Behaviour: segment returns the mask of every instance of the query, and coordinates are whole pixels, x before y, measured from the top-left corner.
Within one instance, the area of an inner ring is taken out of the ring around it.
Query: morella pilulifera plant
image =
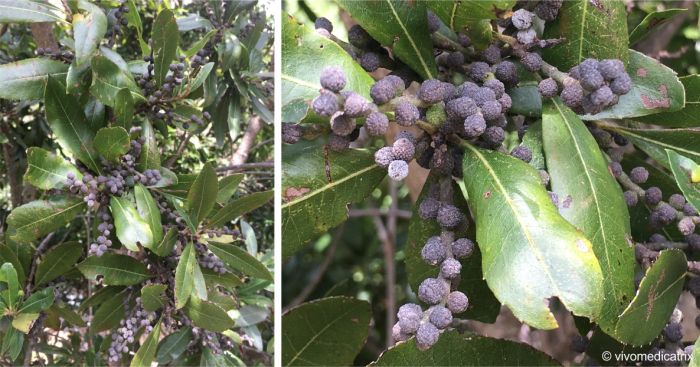
[[[243,119],[267,120],[272,105],[270,71],[271,29],[263,8],[255,1],[194,3],[182,6],[128,0],[107,2],[71,1],[60,4],[15,0],[0,2],[2,57],[0,85],[3,141],[7,145],[4,167],[24,175],[8,174],[12,203],[10,213],[2,216],[1,256],[2,310],[0,364],[7,365],[167,365],[268,363],[271,358],[264,345],[271,338],[270,314],[271,296],[271,244],[257,244],[256,233],[270,233],[252,213],[272,199],[272,188],[228,159],[237,146],[233,139],[255,140],[260,128],[244,139],[230,132]],[[250,157],[270,159],[264,150]],[[254,314],[255,320],[240,316]]]
[[[289,59],[283,66],[283,236],[283,252],[291,267],[298,267],[304,245],[348,219],[347,204],[351,218],[377,202],[383,176],[403,184],[418,200],[413,203],[406,243],[396,242],[398,258],[404,259],[411,292],[403,305],[387,305],[387,338],[399,343],[380,356],[376,364],[402,363],[400,358],[423,358],[435,364],[461,340],[465,348],[483,342],[460,332],[471,331],[468,319],[493,323],[501,305],[505,305],[519,321],[535,329],[557,329],[562,308],[577,317],[573,351],[598,362],[602,351],[633,345],[655,353],[692,354],[683,332],[679,296],[685,288],[695,296],[696,262],[688,261],[698,250],[697,215],[698,149],[683,133],[698,138],[696,129],[672,129],[699,125],[682,111],[693,109],[686,101],[695,74],[680,78],[671,69],[630,47],[630,39],[641,40],[642,25],[628,36],[625,8],[613,2],[561,1],[388,3],[369,8],[350,1],[336,1],[352,20],[346,32],[320,13],[311,26],[290,17],[285,22]],[[323,303],[339,303],[333,297],[291,308],[285,316],[290,324]],[[376,215],[390,223],[397,206],[395,193]],[[394,257],[384,245],[385,281],[389,282]],[[300,66],[311,58],[292,51],[293,43],[316,60],[313,71]],[[283,361],[289,365],[297,363],[295,356],[283,350]],[[377,224],[380,242],[390,241]],[[484,363],[463,356],[463,364]],[[321,203],[326,208],[323,216],[313,206]],[[517,364],[518,357],[509,354],[507,363]],[[637,329],[642,317],[648,328]],[[386,302],[394,300],[387,287]],[[357,338],[345,342],[357,346]]]

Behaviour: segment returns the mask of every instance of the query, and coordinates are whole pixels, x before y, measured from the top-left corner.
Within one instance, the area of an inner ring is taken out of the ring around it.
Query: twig
[[[386,228],[379,217],[375,216],[373,220],[378,233],[378,237],[382,242],[382,246],[385,265],[385,282],[386,304],[386,319],[385,332],[386,336],[385,341],[387,347],[393,344],[393,335],[392,331],[395,320],[395,294],[394,290],[396,281],[395,277],[394,254],[394,244]]]
[[[188,134],[188,132],[185,132],[185,137],[180,143],[175,154],[168,159],[165,164],[165,167],[170,168],[172,165],[177,159],[177,158],[181,156],[190,139],[193,135],[194,134]]]
[[[393,215],[397,218],[406,219],[410,219],[412,216],[412,212],[405,210],[398,209],[394,210],[390,209],[389,210],[375,209],[350,209],[349,212],[349,216],[352,217],[378,216],[384,216]]]
[[[27,278],[27,282],[25,286],[25,294],[29,294],[29,293],[33,288],[33,280],[36,270],[37,265],[36,261],[39,257],[46,249],[50,241],[53,237],[55,232],[52,232],[47,235],[37,247],[35,253],[32,258],[29,274]]]
[[[264,161],[266,162],[244,163],[236,164],[227,166],[217,167],[216,170],[217,172],[234,171],[240,171],[248,169],[274,168],[274,161]]]
[[[41,313],[35,322],[30,331],[28,337],[28,342],[24,357],[24,366],[31,366],[31,358],[34,351],[34,343],[38,333],[43,329],[43,322],[46,317],[46,313]]]
[[[247,128],[243,136],[237,149],[234,153],[231,162],[234,165],[245,163],[247,161],[249,153],[254,144],[256,137],[258,133],[262,128],[264,123],[262,119],[258,116],[254,116],[249,119]]]
[[[16,163],[12,155],[13,145],[6,143],[2,144],[3,148],[3,156],[5,161],[7,178],[10,186],[10,195],[13,208],[20,206],[22,202],[22,189],[21,184],[18,180],[17,170]]]
[[[338,243],[339,243],[345,228],[344,224],[337,228],[334,234],[325,256],[322,262],[309,282],[295,298],[285,307],[285,311],[294,307],[304,302],[315,289],[322,279],[326,271],[332,262],[335,254]]]

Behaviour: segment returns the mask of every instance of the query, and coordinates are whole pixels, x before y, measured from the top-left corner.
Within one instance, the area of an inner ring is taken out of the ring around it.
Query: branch
[[[250,119],[249,120],[247,128],[236,151],[233,155],[231,162],[234,165],[238,165],[246,162],[251,148],[253,147],[256,137],[258,133],[262,128],[264,123],[259,116],[255,116]]]
[[[285,307],[285,311],[294,307],[304,302],[322,280],[323,276],[330,265],[334,257],[338,243],[339,243],[344,231],[345,225],[343,224],[336,230],[323,260],[316,272],[309,282],[299,294]]]
[[[395,320],[395,289],[396,279],[394,260],[394,244],[392,239],[389,235],[389,233],[379,217],[375,216],[373,220],[378,233],[378,236],[382,242],[382,247],[385,265],[385,281],[386,303],[386,309],[385,342],[387,347],[393,345],[393,335],[392,331]]]
[[[52,232],[47,235],[37,247],[35,252],[32,258],[29,274],[27,278],[27,282],[25,286],[25,294],[29,294],[30,291],[33,287],[33,278],[35,274],[37,265],[36,261],[39,257],[46,249],[50,241],[53,237],[55,232]]]
[[[177,149],[175,154],[168,159],[165,164],[165,168],[170,168],[172,165],[177,159],[179,157],[183,154],[184,150],[193,134],[189,134],[185,131],[185,139],[181,140],[180,144]]]
[[[22,186],[18,179],[16,162],[13,157],[14,146],[10,143],[2,144],[3,150],[3,157],[5,161],[6,169],[6,174],[10,188],[10,194],[12,206],[14,209],[22,204]]]
[[[54,52],[59,50],[58,44],[54,38],[53,33],[53,23],[47,22],[43,22],[41,23],[31,23],[31,29],[32,35],[35,41],[38,49],[39,48],[49,49]]]

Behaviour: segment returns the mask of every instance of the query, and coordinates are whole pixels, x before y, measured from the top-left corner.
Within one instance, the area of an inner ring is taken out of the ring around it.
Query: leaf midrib
[[[286,365],[293,366],[295,360],[300,358],[301,355],[316,339],[320,337],[320,335],[324,333],[337,322],[354,310],[352,308],[348,308],[345,312],[334,319],[328,323],[311,338],[309,340],[302,348],[298,350],[296,354],[293,357]]]
[[[16,10],[22,12],[28,12],[37,14],[54,19],[57,21],[64,23],[68,23],[65,20],[53,14],[50,9],[46,8],[43,9],[48,13],[44,13],[30,8],[25,8],[9,6],[9,5],[0,4],[0,8],[3,8],[12,10]],[[42,6],[42,4],[33,4],[38,6]]]
[[[297,204],[306,200],[318,194],[331,189],[347,181],[365,173],[379,166],[373,164],[363,169],[358,171],[357,171],[338,180],[314,190],[298,199],[294,200],[282,205],[281,209],[285,209],[290,206]]]
[[[62,101],[61,96],[56,96],[55,91],[51,87],[51,92],[53,95],[54,102],[57,103],[63,113],[63,115],[66,119],[70,128],[73,132],[78,140],[82,149],[81,148],[81,152],[76,152],[76,155],[83,155],[81,154],[84,150],[84,153],[89,159],[97,173],[100,174],[102,173],[98,165],[93,158],[87,146],[83,141],[82,135],[78,134],[73,121],[71,117],[69,117],[68,113]],[[82,111],[77,112],[82,114]]]
[[[74,204],[58,212],[51,214],[48,216],[33,222],[28,223],[22,226],[16,228],[17,233],[18,232],[25,229],[26,227],[34,225],[34,224],[44,222],[54,217],[62,214],[73,209],[78,206],[83,205],[83,201],[79,201]]]
[[[414,51],[424,70],[428,79],[433,79],[433,76],[422,55],[413,38],[408,31],[399,16],[390,0],[385,0],[397,22],[401,28]]]
[[[583,154],[580,147],[580,143],[578,137],[574,134],[569,121],[562,110],[557,100],[552,100],[559,114],[562,118],[567,129],[570,135],[577,153],[577,158],[581,163],[586,178],[591,189],[591,194],[596,207],[596,213],[598,220],[598,228],[601,234],[604,245],[605,260],[610,268],[612,268],[608,243],[608,238],[606,234],[606,227],[603,220],[597,191],[590,175],[590,170],[586,162],[583,158]],[[606,282],[611,286],[613,294],[617,294],[617,287],[614,281],[612,282]]]
[[[635,130],[620,128],[619,127],[605,126],[611,129],[617,131],[623,131],[627,134],[631,135],[640,140],[642,140],[653,144],[657,144],[666,148],[679,151],[696,157],[700,157],[700,154],[697,152],[687,150],[686,148],[670,145],[666,143],[639,135],[633,132]]]
[[[563,294],[559,289],[557,284],[554,280],[547,266],[543,266],[546,264],[540,251],[535,244],[531,234],[526,225],[521,218],[517,209],[514,205],[504,186],[489,163],[480,152],[470,145],[466,143],[466,147],[472,151],[483,164],[493,179],[508,205],[517,221],[527,241],[528,246],[533,252],[542,266],[543,271],[549,280],[557,295]],[[490,266],[488,270],[484,271],[485,274],[491,273],[495,265],[494,261]]]

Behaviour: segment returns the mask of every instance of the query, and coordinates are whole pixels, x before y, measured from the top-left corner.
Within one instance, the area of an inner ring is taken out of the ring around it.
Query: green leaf
[[[482,150],[465,143],[464,174],[469,203],[476,223],[476,239],[483,256],[484,277],[497,298],[510,309],[519,320],[539,329],[552,329],[559,326],[549,309],[547,300],[552,297],[558,297],[567,309],[579,316],[597,317],[603,301],[603,289],[601,268],[592,250],[592,243],[572,225],[560,216],[541,182],[539,174],[528,164],[510,156],[495,152]]]
[[[245,178],[245,174],[239,173],[241,174],[232,174],[228,176],[224,177],[220,179],[218,184],[219,190],[218,190],[216,202],[222,205],[226,204],[233,195],[234,195],[243,179]]]
[[[58,316],[62,317],[65,321],[72,325],[80,327],[85,327],[86,325],[85,321],[76,312],[71,309],[67,307],[61,307],[55,304],[53,304],[49,309],[50,312],[55,312]]]
[[[26,279],[24,268],[17,255],[8,245],[0,243],[0,264],[7,263],[11,263],[17,271],[18,275],[18,279],[21,286],[24,286]]]
[[[142,287],[141,290],[141,298],[143,305],[144,309],[148,311],[155,311],[161,308],[165,305],[164,293],[167,289],[167,285],[163,284],[150,284]]]
[[[48,287],[43,289],[32,294],[32,295],[22,302],[21,306],[17,312],[20,313],[25,313],[36,314],[49,308],[54,302],[54,287]]]
[[[90,88],[90,92],[103,103],[108,106],[113,107],[117,104],[117,95],[121,89],[125,88],[129,89],[134,100],[139,102],[144,102],[145,100],[141,93],[140,89],[129,72],[122,69],[107,57],[100,55],[92,57],[93,82]]]
[[[636,295],[630,304],[619,317],[615,337],[622,342],[635,345],[647,344],[656,339],[670,317],[682,291],[687,267],[687,259],[682,251],[672,249],[662,251],[657,259],[647,271],[641,282]]]
[[[528,365],[547,366],[559,366],[559,363],[546,354],[528,345],[506,340],[477,336],[464,336],[455,331],[447,331],[441,335],[437,343],[425,351],[419,350],[416,345],[415,338],[403,343],[398,344],[383,352],[377,361],[373,362],[368,366],[400,366],[407,365],[408,360],[410,365],[423,366],[522,366]]]
[[[62,62],[43,58],[30,58],[14,62],[8,63],[0,65],[0,98],[23,100],[39,99],[43,97],[49,74],[58,80],[65,80],[67,73],[68,65]],[[9,0],[0,0],[0,9],[3,2]]]
[[[169,64],[176,58],[179,39],[179,33],[174,15],[170,10],[166,9],[158,13],[153,25],[151,37],[152,41],[154,64],[154,75],[158,86],[161,85],[168,72]]]
[[[273,276],[265,266],[261,262],[244,250],[234,245],[217,243],[215,242],[208,242],[208,249],[218,257],[232,270],[239,271],[248,276],[265,280],[273,281]]]
[[[283,107],[292,101],[300,99],[310,100],[316,97],[321,87],[319,82],[321,71],[325,68],[331,66],[337,67],[344,71],[348,80],[344,90],[353,91],[369,99],[369,91],[375,80],[336,43],[318,34],[311,28],[304,25],[290,16],[283,16],[282,46],[282,52],[285,56],[282,60],[282,72],[281,77],[282,103]]]
[[[115,122],[117,126],[120,126],[127,130],[131,128],[134,114],[134,101],[128,88],[121,88],[117,93],[115,97],[114,113],[115,117]]]
[[[107,301],[107,300],[115,297],[124,291],[125,287],[117,286],[107,286],[99,289],[95,292],[90,297],[80,304],[78,310],[81,312],[83,312],[91,307],[99,306],[101,304]]]
[[[193,223],[197,225],[204,220],[213,208],[215,203],[218,190],[218,183],[215,170],[210,163],[206,163],[200,172],[190,188],[187,195],[186,205],[187,211]]]
[[[543,144],[542,121],[537,121],[529,126],[523,137],[521,145],[527,147],[532,152],[532,160],[528,163],[536,169],[541,170],[545,169],[546,167]]]
[[[131,285],[138,284],[152,277],[144,263],[130,256],[110,253],[106,253],[101,256],[90,256],[85,260],[77,265],[78,269],[83,273],[86,278],[94,279],[98,276],[103,276],[102,282],[106,285]]]
[[[646,15],[646,16],[631,32],[629,36],[629,44],[632,45],[636,43],[661,26],[665,24],[675,16],[688,10],[689,9],[667,9],[665,10],[652,12]]]
[[[207,285],[198,261],[195,261],[194,265],[193,278],[193,289],[194,291],[193,296],[198,298],[202,300],[208,300]]]
[[[29,242],[39,238],[62,227],[71,221],[80,213],[84,210],[85,204],[82,199],[70,197],[55,196],[45,200],[36,200],[13,209],[9,216],[7,217],[8,231],[12,240],[20,242]]]
[[[513,114],[520,114],[529,117],[539,117],[542,112],[542,99],[536,84],[526,84],[530,82],[521,82],[518,86],[510,89],[507,92],[512,101],[512,108],[508,111]]]
[[[14,328],[8,328],[8,329],[3,338],[2,343],[2,354],[9,356],[11,360],[15,360],[19,355],[22,349],[24,341],[24,335],[18,330]]]
[[[235,323],[236,327],[245,327],[255,325],[260,323],[266,320],[269,316],[269,312],[267,308],[253,305],[245,305],[238,310],[240,314]]]
[[[151,244],[148,248],[153,249],[163,239],[163,228],[161,220],[161,214],[156,202],[149,190],[139,183],[134,186],[134,193],[136,201],[137,210],[141,216],[149,225],[149,227],[153,235],[153,240]]]
[[[35,1],[25,0],[0,0],[0,23],[23,23],[46,22],[60,22],[67,23],[64,19],[65,15],[60,9],[48,3],[43,3]]]
[[[45,92],[45,106],[46,118],[58,142],[62,149],[85,164],[87,167],[98,173],[101,173],[100,169],[99,160],[93,146],[93,140],[95,132],[91,129],[86,119],[82,108],[76,99],[71,95],[65,93],[65,89],[60,82],[52,77],[49,77]]]
[[[83,253],[83,245],[78,242],[66,242],[52,248],[43,255],[39,264],[37,265],[35,279],[35,284],[39,285],[47,283],[74,268]]]
[[[6,304],[11,310],[15,310],[16,305],[19,298],[20,287],[18,279],[17,273],[14,267],[11,263],[4,263],[0,268],[0,273],[3,282],[7,283],[7,290],[3,291],[2,294]]]
[[[469,296],[470,308],[459,316],[460,317],[489,323],[493,323],[500,312],[500,304],[488,287],[487,283],[483,279],[481,263],[481,253],[476,247],[473,254],[469,258],[460,260],[462,265],[461,278],[458,289]],[[435,220],[424,220],[419,217],[419,205],[414,205],[413,214],[409,223],[408,234],[405,251],[406,270],[411,288],[416,291],[423,280],[429,277],[436,277],[439,272],[439,267],[429,265],[422,259],[421,252],[428,238],[441,235],[441,229]],[[429,194],[431,185],[439,185],[439,176],[430,174],[416,203],[422,202]],[[467,212],[468,208],[466,201],[462,195],[455,195],[455,205]],[[455,239],[465,237],[474,239],[474,232],[461,230],[455,233]],[[459,192],[460,188],[453,181],[452,186],[453,192]]]
[[[237,276],[231,273],[225,273],[223,274],[215,272],[210,269],[202,269],[202,273],[205,280],[207,284],[214,285],[218,285],[229,288],[234,288],[242,285],[243,283],[241,279]]]
[[[473,29],[481,22],[485,21],[486,24],[489,25],[488,19],[498,19],[500,15],[511,9],[515,4],[516,0],[478,0],[454,1],[435,1],[427,2],[429,8],[444,22],[447,27],[456,32],[471,34]],[[487,33],[490,37],[491,32]]]
[[[233,327],[235,323],[222,308],[211,302],[201,300],[195,296],[193,296],[185,308],[185,313],[191,320],[194,325],[209,331],[221,333]]]
[[[559,213],[585,235],[593,245],[593,250],[599,261],[603,276],[603,289],[605,296],[599,319],[595,320],[603,330],[609,334],[613,332],[618,316],[626,307],[634,294],[634,269],[636,264],[630,234],[630,220],[626,203],[619,185],[609,172],[607,163],[595,140],[581,120],[556,97],[545,104],[542,119],[542,127],[547,168],[550,178],[551,190],[556,193],[562,202],[559,208]]]
[[[654,59],[634,50],[629,50],[629,63],[626,69],[632,80],[633,84],[631,91],[624,95],[620,96],[618,103],[611,108],[606,109],[598,114],[581,116],[581,119],[593,121],[604,119],[621,119],[649,115],[661,112],[676,111],[682,109],[685,103],[685,94],[683,85],[677,77],[676,72]],[[653,116],[649,116],[650,121],[657,121]],[[647,121],[647,117],[641,119],[635,118],[635,120]]]
[[[157,355],[156,359],[159,364],[165,365],[179,358],[187,348],[192,338],[192,333],[190,328],[185,326],[179,330],[169,335],[161,341],[158,347]]]
[[[270,191],[258,192],[233,200],[225,206],[214,213],[210,220],[210,228],[218,228],[225,225],[230,221],[240,216],[250,212],[260,207],[270,201],[273,197],[275,191],[271,190]]]
[[[564,71],[578,64],[586,58],[607,59],[621,59],[626,65],[628,61],[628,36],[625,4],[616,0],[602,0],[594,2],[587,0],[571,0],[563,3],[556,19],[546,26],[543,38],[565,38],[564,42],[556,46],[544,50],[543,55],[544,59]]]
[[[144,119],[142,126],[141,136],[145,139],[145,143],[143,144],[137,167],[142,172],[148,169],[161,169],[161,161],[160,154],[154,129],[150,121]]]
[[[33,325],[39,315],[38,313],[27,313],[23,314],[18,314],[12,318],[12,326],[16,329],[24,333],[24,334],[28,334],[32,325]]]
[[[125,316],[125,308],[124,295],[120,293],[113,296],[105,300],[95,312],[90,327],[90,333],[94,334],[103,331],[111,329],[118,326],[120,322]],[[102,256],[108,256],[106,254]]]
[[[121,243],[129,250],[139,252],[139,244],[144,247],[149,248],[153,246],[154,242],[154,236],[149,223],[141,217],[134,205],[129,199],[120,197],[112,196],[110,203],[110,208],[114,221],[115,229],[117,237]]]
[[[121,157],[129,151],[130,147],[130,140],[129,133],[122,127],[107,127],[101,129],[96,133],[93,144],[98,153],[106,159],[115,163],[119,162]]]
[[[352,365],[356,355],[360,352],[368,335],[371,316],[370,306],[368,302],[346,297],[330,297],[306,303],[292,309],[285,313],[282,317],[282,366],[303,365],[315,365],[319,366],[340,365]]]
[[[128,26],[136,29],[138,38],[138,42],[143,56],[151,55],[150,48],[148,44],[143,39],[143,27],[140,15],[140,10],[136,5],[134,0],[127,0],[126,3],[130,11],[123,15],[128,19]]]
[[[155,357],[160,335],[160,329],[161,321],[158,322],[153,329],[146,338],[139,348],[131,362],[130,367],[150,367]]]
[[[282,249],[283,258],[287,258],[302,248],[305,244],[348,218],[348,204],[363,201],[385,177],[387,171],[375,164],[372,152],[364,150],[354,150],[338,153],[326,150],[321,141],[302,141],[298,143],[284,148],[282,160],[282,231],[286,235]]]
[[[693,172],[700,170],[700,166],[694,161],[671,150],[666,150],[667,155],[670,167],[676,182],[681,191],[687,200],[696,210],[700,210],[700,186],[697,182],[692,180]]]
[[[75,48],[75,59],[76,65],[80,68],[88,63],[93,56],[106,32],[108,23],[107,18],[100,7],[83,0],[79,2],[79,8],[87,13],[74,13],[72,17]]]
[[[633,129],[607,123],[600,123],[599,126],[603,128],[620,134],[664,167],[669,168],[667,159],[666,150],[669,149],[693,159],[700,162],[700,146],[697,141],[700,141],[700,130],[690,128],[668,129]]]
[[[194,43],[191,47],[184,51],[183,55],[187,58],[189,58],[193,56],[207,44],[211,38],[216,34],[217,30],[211,30],[205,34]]]
[[[372,37],[383,45],[391,48],[395,56],[408,65],[425,79],[433,79],[437,77],[437,68],[432,51],[432,43],[428,29],[426,6],[425,2],[407,2],[392,0],[387,0],[375,2],[370,7],[361,2],[349,0],[338,0],[337,3],[348,12],[352,19],[357,21]],[[312,62],[309,66],[319,67]]]
[[[700,337],[695,341],[694,345],[693,350],[690,361],[689,362],[689,367],[700,367]]]
[[[154,247],[151,250],[157,255],[162,257],[169,256],[173,249],[178,238],[178,230],[174,227],[170,227],[160,242],[156,243]]]
[[[190,241],[183,250],[176,268],[175,279],[175,288],[174,292],[176,309],[180,309],[186,305],[191,295],[194,288],[194,267],[197,265],[196,252],[191,242]]]
[[[38,147],[31,147],[27,149],[27,170],[24,176],[24,180],[36,187],[40,189],[47,190],[63,187],[69,173],[73,173],[76,179],[80,179],[82,175],[75,166],[61,157],[55,155],[48,151]]]
[[[197,75],[186,84],[182,85],[177,89],[175,94],[182,96],[186,96],[195,91],[200,87],[201,87],[214,67],[214,62],[209,62],[201,67],[198,72]],[[189,115],[186,116],[189,117]]]
[[[685,89],[685,105],[679,103],[684,100],[678,101],[679,106],[673,111],[657,113],[652,115],[635,118],[634,120],[652,124],[670,127],[700,127],[700,75],[689,75],[678,78]],[[663,78],[661,80],[669,81],[671,79]]]

